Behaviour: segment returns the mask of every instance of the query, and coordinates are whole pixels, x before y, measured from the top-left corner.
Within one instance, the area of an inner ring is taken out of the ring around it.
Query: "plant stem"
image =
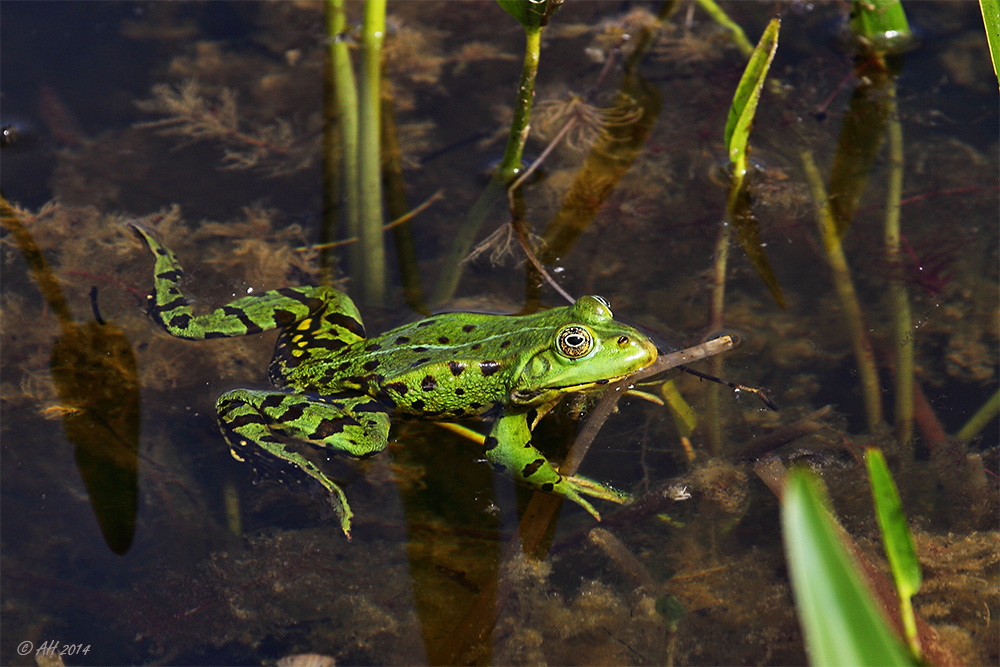
[[[365,6],[362,35],[363,65],[359,100],[358,165],[359,175],[358,190],[361,249],[364,260],[364,269],[361,274],[363,300],[371,304],[383,304],[386,297],[386,274],[385,249],[382,230],[383,216],[381,173],[380,113],[382,45],[385,31],[386,0],[367,0]]]
[[[811,151],[804,151],[801,156],[805,172],[817,211],[817,221],[825,252],[826,259],[832,271],[832,277],[848,329],[858,368],[868,429],[872,432],[882,420],[882,411],[878,373],[872,347],[867,335],[860,307],[823,183]]]
[[[321,244],[331,244],[337,237],[335,210],[339,207],[340,193],[345,194],[344,237],[355,238],[359,236],[360,212],[358,177],[358,116],[357,89],[346,38],[347,22],[344,0],[328,0],[325,7],[328,45],[328,59],[331,66],[333,106],[336,110],[336,124],[328,120],[324,134],[325,165],[324,200],[324,227],[321,234]],[[355,244],[348,252],[350,271],[360,278],[363,263],[360,245]],[[340,161],[332,152],[336,145],[335,137],[338,127],[340,132]],[[341,173],[343,177],[342,186],[338,179]],[[343,166],[338,170],[335,166],[338,162]],[[324,266],[327,273],[331,267]]]
[[[955,436],[956,440],[963,443],[969,443],[991,420],[995,419],[1000,412],[1000,389],[976,412]]]
[[[896,360],[894,403],[895,436],[898,444],[905,448],[912,438],[913,430],[914,332],[912,325],[910,306],[906,286],[900,279],[890,280],[888,293],[893,321],[893,338]],[[888,129],[889,168],[885,222],[885,245],[887,265],[891,267],[899,266],[900,245],[900,203],[903,179],[903,151],[902,128],[896,112],[896,84],[889,84],[890,119]]]
[[[494,176],[506,184],[514,180],[522,168],[523,151],[530,128],[529,124],[540,55],[541,26],[525,26],[525,53],[514,112],[514,116],[503,158]]]
[[[721,7],[712,0],[697,0],[699,5],[710,15],[712,19],[725,28],[730,32],[732,40],[745,58],[749,58],[754,50],[753,46],[749,41],[743,29],[729,17]]]
[[[712,273],[712,287],[709,330],[710,335],[719,332],[723,327],[725,287],[726,274],[732,225],[727,220],[720,228],[715,249]],[[720,414],[720,387],[713,384],[707,388],[707,409],[708,415],[705,421],[707,430],[709,451],[712,456],[721,454],[722,440],[722,429]],[[721,356],[715,356],[710,363],[710,373],[718,378],[723,375],[723,360]]]
[[[541,26],[525,26],[526,42],[525,53],[513,120],[505,152],[500,165],[493,174],[486,188],[473,205],[462,226],[456,234],[443,269],[431,297],[431,304],[439,304],[451,299],[458,285],[464,266],[463,260],[469,253],[486,217],[493,206],[503,199],[507,184],[511,183],[521,171],[523,151],[530,128],[529,124],[540,53]]]

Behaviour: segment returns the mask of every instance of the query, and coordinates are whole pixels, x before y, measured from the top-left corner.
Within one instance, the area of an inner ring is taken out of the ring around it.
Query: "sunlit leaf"
[[[752,212],[750,188],[746,178],[747,164],[747,146],[760,95],[771,63],[777,48],[780,20],[776,18],[769,23],[751,56],[734,96],[725,130],[724,138],[731,164],[729,193],[727,197],[727,213],[742,249],[780,307],[785,307],[782,289],[771,267],[760,241],[758,222]]]
[[[564,0],[542,0],[535,2],[531,0],[496,0],[500,6],[526,28],[545,26],[551,16]]]
[[[997,0],[980,0],[980,6],[982,14],[995,75],[1000,79],[1000,74],[998,74],[998,66],[1000,66],[1000,2]]]
[[[780,20],[776,18],[770,21],[753,52],[736,91],[725,128],[724,139],[728,155],[734,166],[734,172],[741,176],[746,170],[746,146],[764,82],[777,47],[780,27]]]
[[[877,518],[881,531],[886,554],[899,596],[903,623],[910,641],[915,644],[916,634],[915,618],[909,600],[920,589],[922,574],[912,535],[909,528],[896,486],[888,469],[884,455],[879,449],[871,448],[865,450]]]
[[[782,525],[787,557],[798,614],[812,665],[912,665],[917,664],[891,630],[842,542],[834,525],[821,483],[813,473],[803,469],[796,469],[787,474],[782,509]]]
[[[852,7],[850,27],[853,33],[876,51],[884,53],[899,53],[910,49],[915,42],[900,0],[854,0]]]

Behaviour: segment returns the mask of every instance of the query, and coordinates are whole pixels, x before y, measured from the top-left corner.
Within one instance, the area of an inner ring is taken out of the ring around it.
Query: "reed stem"
[[[1000,414],[1000,389],[992,395],[992,396],[960,430],[954,438],[961,443],[969,443],[988,424]]]
[[[825,253],[825,257],[831,269],[835,289],[845,318],[857,365],[862,390],[866,420],[869,431],[873,431],[882,420],[882,410],[878,372],[871,344],[866,332],[861,310],[824,185],[811,151],[804,151],[801,156],[805,173],[817,210],[817,222]]]
[[[330,109],[324,133],[324,223],[320,241],[325,245],[333,243],[338,238],[336,213],[343,193],[344,205],[344,238],[356,238],[360,236],[358,161],[358,110],[357,89],[346,36],[347,20],[344,0],[327,0],[325,12],[331,80],[328,103]],[[363,258],[361,246],[355,243],[348,251],[348,265],[354,276],[362,277]],[[324,274],[330,274],[332,260],[324,253]],[[339,128],[340,156],[332,154],[338,144],[336,137]]]
[[[894,382],[894,424],[897,443],[905,448],[913,437],[914,393],[914,355],[915,345],[909,299],[905,284],[899,279],[890,280],[888,292],[892,317],[892,336],[896,358]],[[885,249],[888,267],[900,266],[900,203],[902,190],[904,161],[902,131],[896,108],[896,84],[890,84],[889,89],[890,118],[888,128],[889,165],[885,222]]]
[[[361,293],[366,303],[378,305],[386,301],[386,271],[385,248],[382,229],[383,217],[381,170],[380,108],[381,104],[381,60],[386,21],[386,0],[366,0],[362,31],[363,64],[358,109],[360,114],[358,129],[358,192],[361,248],[364,264],[362,277]]]

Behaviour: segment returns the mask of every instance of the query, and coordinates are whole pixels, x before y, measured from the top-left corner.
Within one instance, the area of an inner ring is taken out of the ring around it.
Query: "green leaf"
[[[776,18],[770,21],[752,54],[736,91],[725,128],[724,139],[728,155],[734,166],[734,172],[742,177],[746,169],[746,148],[752,123],[754,118],[762,87],[777,47],[780,20]]]
[[[542,0],[535,2],[528,0],[496,0],[500,6],[526,28],[546,26],[551,16],[565,0]]]
[[[854,0],[851,15],[851,31],[877,51],[885,53],[900,53],[913,47],[916,41],[909,27],[907,19],[900,0]]]
[[[782,523],[786,552],[798,613],[811,663],[817,665],[913,665],[917,664],[891,630],[842,542],[829,510],[821,483],[815,475],[805,469],[796,469],[787,474],[782,509]]]
[[[995,75],[1000,79],[1000,74],[998,74],[998,66],[1000,66],[1000,2],[997,0],[980,0],[980,6],[982,14]]]
[[[875,448],[868,448],[866,454],[867,463],[878,522],[882,533],[886,554],[900,595],[912,596],[919,590],[921,583],[921,571],[912,536],[906,520],[896,486],[888,469],[883,453]]]
[[[780,20],[776,18],[769,23],[751,56],[734,96],[727,123],[724,138],[731,165],[730,185],[727,201],[728,218],[737,234],[737,239],[746,255],[780,307],[785,308],[783,293],[779,283],[771,268],[759,239],[759,226],[751,207],[751,193],[745,178],[746,172],[748,139],[763,85],[777,47]]]
[[[884,547],[899,597],[902,621],[911,647],[915,652],[919,652],[916,625],[910,601],[920,588],[922,575],[912,535],[909,529],[896,486],[888,469],[883,453],[878,448],[867,448],[866,455],[877,519],[881,530]]]

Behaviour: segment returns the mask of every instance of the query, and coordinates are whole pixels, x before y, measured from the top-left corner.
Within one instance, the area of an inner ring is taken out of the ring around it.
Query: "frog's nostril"
[[[619,337],[618,341],[617,341],[619,346],[623,347],[629,343],[629,337],[625,335],[623,335]]]

